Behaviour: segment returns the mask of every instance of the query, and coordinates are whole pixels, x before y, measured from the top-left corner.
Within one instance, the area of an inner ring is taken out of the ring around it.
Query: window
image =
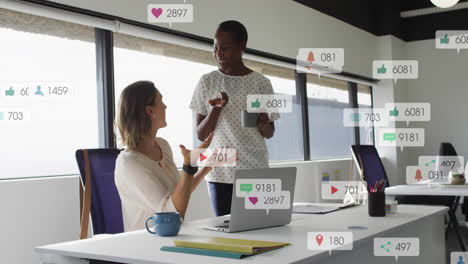
[[[265,75],[271,82],[274,90],[276,94],[284,94],[293,96],[293,104],[291,113],[280,113],[280,119],[275,122],[275,133],[273,137],[267,140],[267,144],[269,155],[269,160],[272,162],[298,160],[304,160],[304,155],[302,129],[302,118],[301,105],[296,95],[295,80],[290,78],[282,78],[269,75]],[[294,78],[294,73],[292,72],[291,77]]]
[[[278,162],[304,160],[303,132],[302,125],[302,111],[300,102],[296,92],[295,74],[294,70],[273,65],[245,59],[246,66],[256,71],[261,73],[270,80],[275,94],[292,95],[293,97],[292,113],[280,113],[280,119],[275,122],[275,132],[273,137],[267,140],[266,140],[270,162]]]
[[[358,104],[359,108],[372,108],[372,102],[371,87],[366,85],[358,84],[358,95],[357,93]],[[374,144],[374,131],[373,127],[360,127],[360,144],[370,145]]]
[[[311,160],[321,159],[351,157],[350,145],[354,144],[354,128],[350,127],[344,127],[343,122],[343,110],[350,107],[350,101],[347,82],[332,79],[324,77],[319,78],[315,75],[307,74],[307,99],[308,103],[310,152]]]
[[[165,138],[171,146],[175,163],[178,167],[182,167],[183,159],[178,145],[182,144],[191,149],[197,141],[193,121],[193,114],[189,106],[195,87],[202,75],[217,69],[215,66],[204,63],[196,62],[197,61],[209,62],[212,58],[210,52],[204,52],[205,57],[198,57],[199,51],[151,40],[120,34],[114,34],[115,90],[116,96],[115,100],[117,112],[120,95],[123,89],[131,83],[142,80],[152,81],[161,93],[167,107],[166,112],[167,127],[160,129],[157,136]]]
[[[0,145],[2,149],[0,153],[1,169],[0,178],[10,178],[76,174],[78,170],[75,159],[75,150],[82,148],[98,148],[97,98],[94,29],[47,18],[0,9],[0,71],[2,75],[0,79]]]

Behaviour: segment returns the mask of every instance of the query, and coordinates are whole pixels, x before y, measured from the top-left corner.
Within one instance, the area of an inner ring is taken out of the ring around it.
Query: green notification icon
[[[384,141],[388,141],[391,142],[396,140],[396,133],[384,133],[383,137]]]
[[[258,98],[257,97],[256,101],[252,102],[251,105],[252,108],[260,108],[260,102]]]
[[[377,68],[377,73],[380,74],[385,74],[387,71],[387,69],[386,69],[384,64],[381,64],[383,65],[379,68]]]
[[[445,36],[441,38],[440,39],[440,44],[449,44],[450,39],[448,38],[448,34],[445,34]]]
[[[399,115],[399,111],[395,105],[394,109],[389,111],[390,118],[391,117],[398,117]]]
[[[253,189],[253,185],[251,184],[240,184],[240,191],[243,192],[251,192]]]

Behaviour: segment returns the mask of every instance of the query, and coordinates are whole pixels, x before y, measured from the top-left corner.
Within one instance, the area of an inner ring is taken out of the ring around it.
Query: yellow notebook
[[[263,241],[251,240],[237,239],[217,237],[208,237],[200,239],[192,240],[174,240],[175,246],[180,247],[195,248],[200,249],[215,250],[240,253],[252,255],[279,248],[289,245],[289,243],[279,242]]]

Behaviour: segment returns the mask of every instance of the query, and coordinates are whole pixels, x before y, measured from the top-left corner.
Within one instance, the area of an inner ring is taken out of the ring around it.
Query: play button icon
[[[331,186],[331,194],[333,194],[337,192],[339,190],[333,186]]]
[[[203,155],[204,154],[200,153],[200,160],[201,162],[207,158],[207,156]]]

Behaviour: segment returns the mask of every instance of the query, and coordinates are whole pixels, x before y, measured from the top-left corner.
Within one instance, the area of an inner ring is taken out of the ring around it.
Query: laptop
[[[234,182],[231,206],[231,215],[216,218],[216,222],[202,228],[206,229],[230,233],[258,229],[266,228],[285,225],[291,222],[296,175],[297,169],[294,167],[288,167],[286,168],[273,168],[251,169],[240,169],[235,171]],[[236,182],[242,179],[269,179],[281,181],[281,191],[289,191],[290,195],[290,202],[286,209],[270,209],[267,214],[267,209],[246,209],[248,203],[250,202],[249,197],[237,197],[236,190],[237,185]]]

